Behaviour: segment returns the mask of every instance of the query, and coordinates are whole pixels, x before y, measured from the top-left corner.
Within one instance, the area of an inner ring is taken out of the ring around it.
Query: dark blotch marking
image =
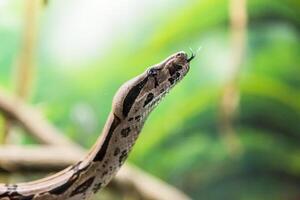
[[[154,86],[155,88],[159,86],[159,84],[157,78],[158,77],[154,77],[154,83],[155,85]]]
[[[126,150],[122,151],[122,152],[119,158],[119,164],[122,165],[127,157],[128,156],[128,152]]]
[[[25,196],[18,194],[18,196],[12,197],[12,200],[14,199],[23,200],[33,200],[34,195]]]
[[[125,116],[126,118],[135,100],[138,96],[143,88],[147,82],[148,81],[148,77],[147,77],[144,79],[139,83],[132,88],[131,89],[128,93],[126,97],[124,99],[123,106],[123,110],[122,110],[124,118]]]
[[[103,177],[108,174],[108,171],[104,171],[102,174],[102,178]]]
[[[138,123],[140,120],[141,116],[139,115],[135,117],[135,119]]]
[[[95,184],[92,189],[93,193],[97,193],[100,189],[102,185],[101,181],[100,183]]]
[[[49,191],[50,194],[59,195],[63,193],[69,189],[75,182],[78,178],[79,177],[77,173],[73,175],[72,176],[66,183],[65,183]]]
[[[120,152],[120,148],[117,147],[114,152],[114,156],[117,156]]]
[[[0,195],[1,200],[3,198],[9,198],[9,200],[33,200],[34,195],[24,196],[18,193],[19,192],[14,192],[8,193],[10,192],[6,192]]]
[[[168,70],[169,70],[169,74],[172,76],[178,71],[182,69],[182,66],[178,65],[174,63],[172,66],[170,66]]]
[[[168,70],[171,77],[172,76],[176,73],[176,72],[175,68],[172,66],[171,67],[170,66]]]
[[[112,137],[114,131],[119,124],[120,124],[121,120],[115,115],[114,114],[114,118],[109,130],[109,131],[102,145],[100,150],[97,153],[94,159],[93,160],[94,162],[98,161],[102,161],[105,155],[110,141]]]
[[[176,72],[175,77],[178,78],[180,77],[180,73],[178,72]]]
[[[128,121],[132,121],[134,119],[132,117],[128,119]]]
[[[174,66],[176,71],[178,71],[182,69],[182,66],[177,64],[172,65]]]
[[[122,137],[127,137],[129,134],[131,130],[130,127],[128,127],[126,128],[121,130],[121,133]]]
[[[75,188],[75,190],[73,190],[70,196],[70,197],[75,196],[75,195],[80,194],[86,191],[92,184],[95,178],[96,177],[92,177],[90,178]]]
[[[4,193],[0,195],[0,197],[1,199],[6,197],[7,198],[11,200],[32,200],[34,196],[35,195],[31,195],[25,196],[17,192],[18,185],[14,184],[12,185],[8,184],[4,186],[7,187],[7,191]]]
[[[154,94],[153,93],[149,93],[147,96],[143,106],[144,107],[151,102],[154,98]]]
[[[173,78],[169,78],[168,80],[172,85],[174,83],[174,79]]]
[[[72,166],[70,170],[73,170],[74,172],[74,173],[69,179],[67,182],[49,191],[49,193],[55,195],[59,195],[63,193],[69,189],[78,179],[80,174],[84,171],[90,166],[88,165],[81,169],[79,169],[80,165],[83,162],[78,162],[78,163]]]

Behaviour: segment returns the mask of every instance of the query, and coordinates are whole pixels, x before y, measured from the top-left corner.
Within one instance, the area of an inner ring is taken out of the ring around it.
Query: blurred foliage
[[[219,127],[220,98],[225,84],[231,75],[226,72],[229,63],[230,35],[228,0],[192,0],[186,1],[172,0],[173,5],[155,15],[156,10],[151,11],[152,16],[137,16],[148,23],[139,23],[138,27],[129,27],[128,34],[117,33],[110,41],[110,46],[98,49],[102,54],[86,61],[77,63],[69,63],[50,56],[47,44],[49,36],[53,29],[48,20],[61,5],[55,1],[49,1],[41,19],[36,77],[31,103],[37,105],[47,117],[70,137],[82,145],[88,148],[94,143],[105,122],[114,92],[123,82],[143,71],[146,67],[163,59],[171,53],[180,50],[197,49],[200,45],[202,49],[198,54],[187,77],[181,82],[151,115],[129,159],[132,163],[178,187],[195,199],[279,200],[288,199],[295,200],[300,198],[300,49],[300,4],[298,0],[249,0],[247,9],[249,17],[246,57],[239,78],[240,101],[238,118],[234,122],[235,133],[241,144],[241,152],[235,156],[230,155],[222,138],[222,131]],[[15,0],[0,8],[0,86],[13,91],[15,63],[19,53],[22,30],[22,6]]]

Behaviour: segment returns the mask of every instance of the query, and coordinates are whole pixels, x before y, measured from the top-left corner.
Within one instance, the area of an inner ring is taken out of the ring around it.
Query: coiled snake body
[[[166,93],[180,80],[185,76],[189,69],[189,62],[194,58],[193,54],[189,59],[186,53],[181,52],[172,55],[162,62],[151,67],[143,73],[123,84],[117,92],[113,99],[112,108],[101,135],[85,159],[77,163],[54,175],[32,182],[16,184],[0,184],[0,200],[83,200],[88,199],[100,189],[106,186],[124,162],[127,157],[139,134],[148,115],[155,107]]]

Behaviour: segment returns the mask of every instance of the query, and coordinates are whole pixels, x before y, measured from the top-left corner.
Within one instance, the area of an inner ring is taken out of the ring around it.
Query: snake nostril
[[[177,58],[187,58],[187,54],[184,52],[178,52],[176,55]]]
[[[182,57],[184,54],[181,52],[180,52],[176,54],[176,57]]]

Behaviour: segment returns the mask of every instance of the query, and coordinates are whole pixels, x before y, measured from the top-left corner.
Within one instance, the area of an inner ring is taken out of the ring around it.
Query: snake
[[[190,61],[196,56],[192,53],[190,57],[184,50],[171,55],[161,62],[150,67],[139,75],[126,82],[118,89],[113,98],[111,109],[101,134],[85,158],[55,174],[35,181],[13,184],[0,184],[0,200],[88,200],[109,183],[123,164],[136,141],[149,114],[159,103],[162,99],[188,72],[190,68]]]

